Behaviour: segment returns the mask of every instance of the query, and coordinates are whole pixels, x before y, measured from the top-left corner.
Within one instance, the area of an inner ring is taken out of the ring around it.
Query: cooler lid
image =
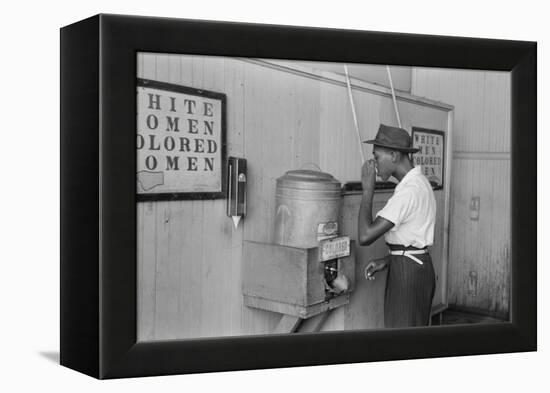
[[[277,183],[283,186],[288,186],[309,188],[311,187],[315,188],[334,189],[340,189],[341,183],[330,174],[328,173],[312,170],[300,169],[298,170],[292,170],[288,171],[281,177],[277,179]]]

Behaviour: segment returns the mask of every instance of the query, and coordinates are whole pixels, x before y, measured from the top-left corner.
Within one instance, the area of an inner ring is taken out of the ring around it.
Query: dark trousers
[[[405,256],[397,255],[389,255],[388,271],[385,294],[384,313],[385,327],[396,327],[425,326],[429,324],[432,301],[435,289],[435,275],[430,254],[414,255],[423,262],[423,266]]]

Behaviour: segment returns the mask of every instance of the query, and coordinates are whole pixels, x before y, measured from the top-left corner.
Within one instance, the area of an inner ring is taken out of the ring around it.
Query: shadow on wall
[[[57,364],[59,364],[60,360],[60,356],[59,351],[42,351],[38,353],[40,354],[39,355],[48,360]]]

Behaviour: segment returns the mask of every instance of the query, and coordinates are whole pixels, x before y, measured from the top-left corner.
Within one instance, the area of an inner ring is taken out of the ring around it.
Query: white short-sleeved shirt
[[[433,245],[436,211],[436,203],[434,194],[431,186],[428,180],[422,173],[420,167],[415,167],[407,173],[397,185],[393,194],[387,202],[383,209],[379,211],[376,215],[391,221],[395,225],[385,235],[385,240],[387,243],[422,248]]]

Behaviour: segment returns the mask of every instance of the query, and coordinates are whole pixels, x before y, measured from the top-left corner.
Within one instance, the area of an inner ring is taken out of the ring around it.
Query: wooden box
[[[248,306],[303,318],[307,318],[348,303],[350,293],[353,289],[355,278],[355,267],[354,244],[350,246],[351,254],[337,260],[339,274],[345,275],[349,282],[349,288],[341,294],[334,296],[327,295],[325,291],[324,270],[325,262],[320,262],[319,248],[297,248],[257,242],[244,241],[243,273],[242,271],[244,303]]]

